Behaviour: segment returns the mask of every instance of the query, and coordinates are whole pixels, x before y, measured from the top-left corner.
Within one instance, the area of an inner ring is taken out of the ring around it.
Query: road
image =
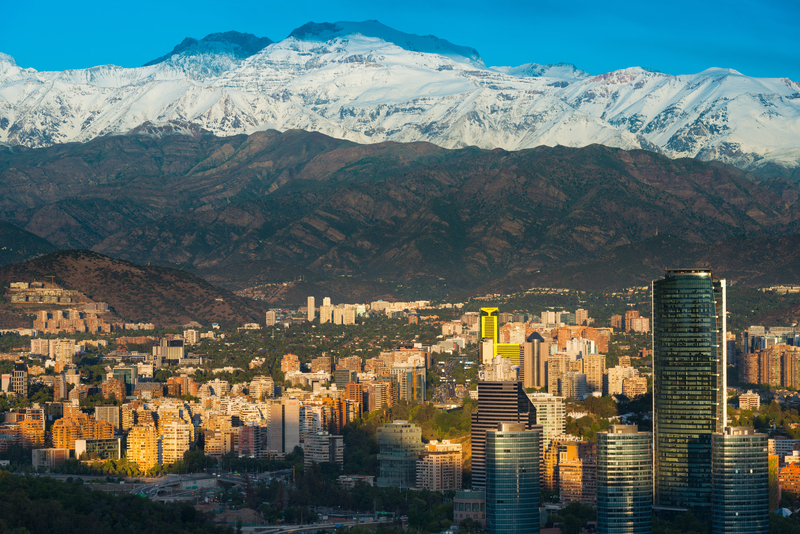
[[[362,522],[351,521],[346,522],[340,522],[334,523],[326,522],[307,525],[294,525],[270,526],[242,527],[242,531],[250,533],[279,534],[298,532],[304,532],[322,530],[332,530],[339,526],[345,526],[349,527],[359,525],[380,524],[375,521],[370,522],[360,521]]]

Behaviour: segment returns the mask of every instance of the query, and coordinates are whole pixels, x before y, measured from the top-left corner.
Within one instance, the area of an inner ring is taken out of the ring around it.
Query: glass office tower
[[[769,486],[768,463],[768,435],[756,433],[752,427],[726,427],[722,433],[714,434],[712,438],[713,452],[712,534],[765,534],[769,532]]]
[[[540,530],[539,513],[539,457],[541,433],[541,426],[528,431],[525,424],[513,423],[499,423],[495,429],[486,432],[486,517],[488,532],[492,534],[538,534]]]
[[[611,425],[608,432],[597,433],[597,499],[598,533],[603,534],[648,534],[652,532],[652,505],[653,501],[652,470],[652,438],[650,432],[639,432],[637,425]]]
[[[537,425],[536,410],[523,388],[521,382],[512,382],[480,381],[478,385],[478,410],[471,413],[472,485],[472,489],[485,489],[485,456],[486,432],[497,428],[498,423],[508,422],[521,423],[530,429]]]
[[[653,319],[653,417],[655,473],[655,507],[688,508],[702,517],[708,517],[711,511],[712,475],[712,434],[722,432],[726,419],[726,353],[726,285],[724,280],[716,280],[709,269],[668,269],[663,280],[654,281],[652,285]]]

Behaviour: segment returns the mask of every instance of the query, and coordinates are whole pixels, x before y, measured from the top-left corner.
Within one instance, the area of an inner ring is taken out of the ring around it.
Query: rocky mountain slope
[[[514,152],[469,148],[449,150],[426,143],[360,145],[304,131],[268,131],[222,139],[185,123],[165,128],[146,126],[129,135],[104,137],[85,143],[0,152],[0,217],[63,248],[89,247],[108,256],[187,269],[233,289],[272,282],[291,274],[334,280],[342,276],[386,285],[369,289],[384,295],[401,287],[440,287],[445,294],[478,287],[495,280],[591,261],[617,247],[636,243],[666,232],[690,243],[703,244],[745,235],[756,239],[800,231],[800,186],[786,179],[754,181],[755,177],[733,167],[690,159],[675,160],[644,150],[627,151],[596,145],[583,148],[545,147]]]
[[[0,266],[16,263],[20,263],[33,258],[55,251],[57,248],[47,241],[38,236],[17,227],[4,221],[0,221]]]
[[[593,75],[568,65],[485,66],[476,50],[433,37],[404,34],[374,21],[307,24],[293,31],[287,39],[259,48],[270,40],[233,32],[183,41],[172,52],[137,69],[109,65],[63,72],[41,72],[18,66],[10,56],[0,55],[0,143],[39,147],[128,131],[145,122],[187,121],[224,136],[270,129],[304,129],[362,143],[427,141],[449,149],[470,146],[515,150],[543,145],[579,147],[597,143],[625,149],[643,148],[670,156],[720,161],[770,176],[781,175],[800,180],[800,84],[788,79],[759,79],[728,69],[714,68],[695,74],[673,76],[637,67]]]
[[[662,277],[665,269],[679,267],[691,267],[712,268],[716,276],[746,287],[759,288],[785,284],[800,284],[800,233],[780,236],[752,238],[740,236],[711,243],[691,243],[673,236],[661,234],[639,242],[617,247],[586,263],[555,267],[535,273],[515,274],[494,281],[480,290],[487,292],[503,292],[524,290],[530,287],[561,287],[584,290],[602,290],[617,291],[627,287],[648,285],[652,280]]]
[[[133,322],[147,321],[164,326],[173,326],[195,321],[208,326],[211,322],[238,324],[246,322],[263,322],[265,309],[257,302],[239,297],[190,274],[179,270],[153,266],[138,265],[127,261],[114,259],[90,251],[72,250],[52,253],[24,263],[0,267],[0,287],[8,287],[10,282],[39,280],[52,275],[56,283],[67,289],[79,290],[95,301],[107,302],[116,317]],[[0,327],[30,326],[31,319],[26,311],[3,301],[0,305]]]

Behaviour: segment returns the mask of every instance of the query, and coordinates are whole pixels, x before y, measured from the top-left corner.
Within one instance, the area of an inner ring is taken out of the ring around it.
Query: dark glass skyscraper
[[[529,429],[536,425],[536,410],[523,388],[521,382],[511,382],[483,381],[478,383],[478,410],[471,415],[472,476],[472,485],[474,489],[485,489],[485,454],[486,432],[497,428],[497,423],[522,423]]]
[[[678,269],[666,271],[664,279],[653,282],[653,416],[655,475],[655,507],[687,508],[702,516],[708,516],[711,511],[712,473],[712,434],[722,432],[726,419],[726,285],[724,280],[714,280],[709,269]]]
[[[486,431],[486,517],[489,534],[538,534],[540,530],[539,517],[539,462],[541,427],[527,429],[525,424],[511,423],[499,423],[495,429]]]

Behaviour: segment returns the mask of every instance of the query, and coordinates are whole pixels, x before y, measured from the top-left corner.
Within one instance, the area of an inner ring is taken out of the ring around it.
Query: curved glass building
[[[713,468],[712,472],[713,488],[712,501],[713,505],[712,534],[767,534],[770,530],[768,517],[769,511],[768,439],[766,434],[756,433],[752,427],[726,427],[723,433],[714,435],[712,439],[713,447]]]
[[[726,421],[726,353],[726,280],[715,280],[710,269],[675,269],[666,271],[664,279],[652,282],[653,313],[653,418],[655,474],[654,495],[656,508],[689,509],[701,517],[709,517],[711,510],[712,478],[712,435],[722,431]]]
[[[511,423],[499,423],[495,430],[486,431],[486,520],[489,534],[536,534],[540,533],[539,510],[539,459],[541,432],[541,426],[528,431],[525,424]]]
[[[652,532],[652,514],[653,492],[651,433],[647,432],[639,432],[636,425],[611,425],[608,432],[597,433],[597,499],[598,533],[603,534],[648,534]]]

